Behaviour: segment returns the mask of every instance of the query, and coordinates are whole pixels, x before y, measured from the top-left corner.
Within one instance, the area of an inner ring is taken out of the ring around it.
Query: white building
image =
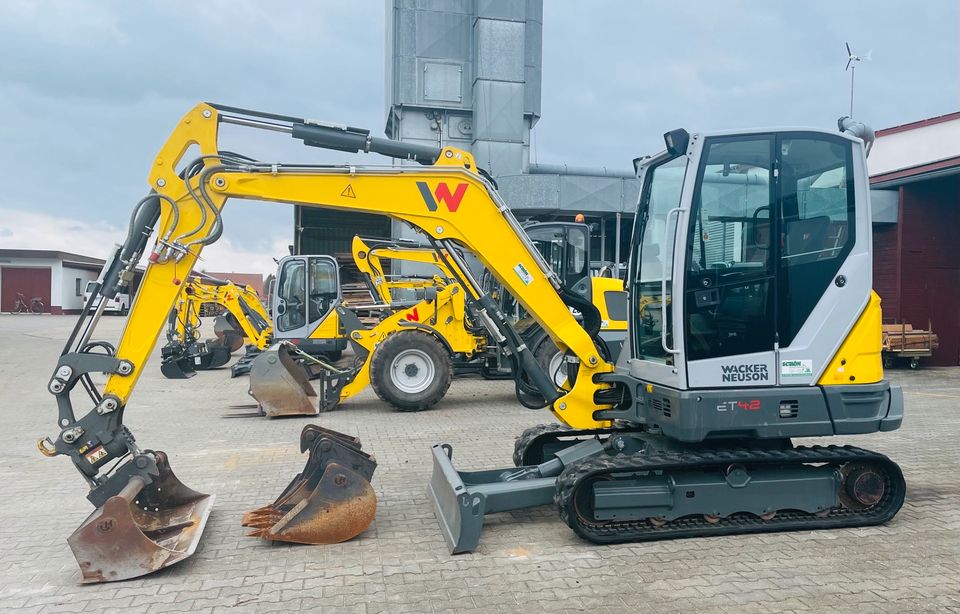
[[[35,297],[40,298],[44,305],[43,312],[56,314],[79,312],[83,305],[83,293],[87,282],[97,279],[104,264],[104,260],[60,251],[19,249],[0,249],[0,312],[12,312],[19,293],[22,294],[27,304]]]

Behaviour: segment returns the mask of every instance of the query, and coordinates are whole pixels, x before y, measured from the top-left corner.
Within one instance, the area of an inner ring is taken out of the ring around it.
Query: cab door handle
[[[683,210],[678,207],[668,211],[665,220],[665,226],[663,246],[661,290],[661,301],[662,305],[661,312],[661,345],[665,352],[669,354],[676,355],[680,353],[679,350],[669,347],[667,343],[667,330],[668,314],[667,293],[667,288],[668,254],[672,262],[673,249],[679,225],[679,213]],[[678,214],[677,221],[677,225],[674,229],[671,242],[670,223],[670,219],[674,213]],[[671,246],[668,251],[668,246]]]

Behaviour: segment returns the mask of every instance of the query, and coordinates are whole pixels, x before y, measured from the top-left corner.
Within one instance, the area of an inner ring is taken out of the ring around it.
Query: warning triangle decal
[[[341,196],[349,198],[357,198],[351,184],[348,184],[345,189],[341,192]]]

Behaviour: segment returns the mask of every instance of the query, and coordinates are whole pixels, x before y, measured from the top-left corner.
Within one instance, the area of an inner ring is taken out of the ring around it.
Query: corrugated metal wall
[[[391,234],[391,220],[384,216],[320,209],[300,208],[298,228],[299,238],[297,252],[301,254],[325,254],[332,255],[350,253],[352,240],[355,235],[378,238],[389,238]]]

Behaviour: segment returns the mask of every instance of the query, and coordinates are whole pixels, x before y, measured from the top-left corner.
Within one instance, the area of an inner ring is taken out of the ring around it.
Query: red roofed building
[[[868,162],[872,191],[874,231],[874,288],[880,294],[885,321],[905,322],[921,328],[931,327],[939,336],[940,347],[934,352],[932,364],[960,366],[960,253],[957,248],[957,233],[960,226],[960,111],[878,131]]]

